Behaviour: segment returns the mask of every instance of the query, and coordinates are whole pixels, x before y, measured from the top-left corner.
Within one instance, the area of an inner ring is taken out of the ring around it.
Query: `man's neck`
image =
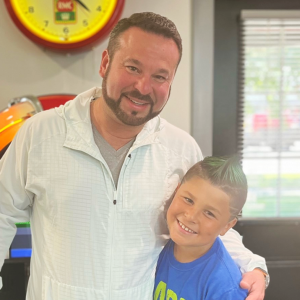
[[[91,103],[91,120],[93,124],[101,135],[116,151],[125,145],[137,136],[140,131],[142,130],[143,126],[128,126],[119,121],[110,109],[105,104],[104,98],[100,97]]]

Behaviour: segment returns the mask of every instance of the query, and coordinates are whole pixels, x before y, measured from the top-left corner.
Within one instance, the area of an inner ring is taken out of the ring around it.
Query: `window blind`
[[[300,217],[300,11],[265,11],[242,11],[240,21],[240,62],[239,91],[238,126],[238,150],[242,158],[243,167],[248,179],[249,192],[246,204],[243,210],[243,217]]]

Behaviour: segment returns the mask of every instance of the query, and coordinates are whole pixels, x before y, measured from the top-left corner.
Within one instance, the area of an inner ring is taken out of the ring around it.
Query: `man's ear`
[[[107,49],[103,51],[102,55],[102,59],[101,61],[99,73],[102,78],[104,77],[109,65],[110,60],[109,55]]]
[[[237,218],[232,219],[234,220],[229,221],[226,225],[222,230],[220,233],[221,236],[225,235],[228,230],[233,227],[234,227],[238,220],[237,219]]]

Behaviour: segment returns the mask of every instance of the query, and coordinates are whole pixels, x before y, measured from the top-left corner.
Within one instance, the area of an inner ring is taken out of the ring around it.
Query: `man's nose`
[[[151,78],[149,76],[143,75],[144,76],[140,76],[137,80],[134,87],[138,90],[141,94],[146,95],[150,94],[152,89],[152,85]]]

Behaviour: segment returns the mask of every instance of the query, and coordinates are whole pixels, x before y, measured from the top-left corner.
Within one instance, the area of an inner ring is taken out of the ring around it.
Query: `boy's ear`
[[[172,203],[173,199],[175,196],[181,184],[180,182],[179,182],[173,193],[171,197],[171,201]]]
[[[170,205],[174,198],[181,184],[180,182],[179,182],[172,195],[170,199],[170,204],[168,205]]]
[[[220,234],[221,236],[225,235],[228,230],[233,227],[234,227],[238,220],[236,219],[238,218],[234,218],[234,219],[227,223],[226,225],[222,230]]]

